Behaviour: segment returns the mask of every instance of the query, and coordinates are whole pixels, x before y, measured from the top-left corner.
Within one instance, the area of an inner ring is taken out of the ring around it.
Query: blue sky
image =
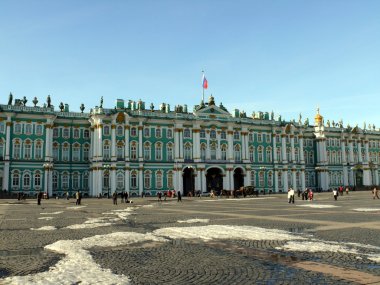
[[[112,108],[117,98],[136,100],[141,99],[149,105],[152,101],[157,107],[160,103],[196,105],[200,102],[202,94],[201,71],[205,70],[209,85],[206,96],[213,94],[217,103],[222,102],[232,112],[235,107],[250,115],[253,111],[273,111],[288,120],[297,119],[300,112],[313,121],[317,105],[326,119],[337,121],[342,118],[345,123],[362,126],[364,121],[380,126],[378,111],[380,92],[380,1],[325,0],[311,1],[241,1],[210,0],[136,1],[118,0],[104,1],[58,1],[54,0],[36,1],[0,0],[0,85],[1,103],[6,104],[9,92],[13,93],[15,98],[27,97],[30,103],[35,96],[42,102],[51,93],[53,105],[58,106],[61,101],[70,104],[70,111],[79,111],[79,104],[84,103],[87,111],[99,103],[100,97],[104,95],[104,106]]]

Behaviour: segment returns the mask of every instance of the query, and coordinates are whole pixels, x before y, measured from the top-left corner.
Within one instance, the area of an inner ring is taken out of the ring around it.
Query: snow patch
[[[281,247],[277,247],[276,249],[285,250],[295,251],[314,252],[336,252],[347,253],[356,254],[359,252],[355,249],[351,249],[347,247],[331,242],[313,241],[290,241]]]
[[[296,205],[299,207],[303,207],[318,208],[322,208],[320,209],[327,208],[332,208],[341,207],[339,206],[331,205],[315,204],[305,204],[303,205]]]
[[[42,226],[44,227],[36,228],[31,228],[31,230],[37,230],[44,231],[54,230],[58,229],[54,226]]]
[[[52,217],[41,217],[37,219],[41,220],[51,220],[54,218]]]
[[[224,239],[231,240],[229,239],[248,240],[301,240],[305,238],[293,235],[283,230],[270,229],[248,226],[236,226],[214,225],[207,225],[209,226],[185,227],[173,227],[158,229],[153,232],[153,234],[160,236],[177,239],[183,238],[184,239],[197,239],[197,238],[205,240],[220,239]]]
[[[380,254],[368,254],[367,257],[368,259],[377,263],[380,263]]]
[[[209,221],[209,219],[189,219],[187,220],[179,220],[176,222],[181,223],[208,223]]]
[[[364,212],[373,212],[380,211],[380,208],[357,208],[352,210],[355,210],[353,211]]]
[[[87,207],[88,206],[68,206],[70,207],[66,207],[66,209],[74,209],[75,210]]]
[[[63,211],[55,211],[57,212],[51,212],[49,213],[45,212],[39,214],[43,215],[57,215],[63,213]]]

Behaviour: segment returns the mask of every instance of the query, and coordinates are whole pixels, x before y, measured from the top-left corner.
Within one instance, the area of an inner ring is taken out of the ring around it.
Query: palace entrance
[[[194,197],[194,184],[195,186],[194,169],[191,167],[186,167],[183,171],[183,195],[186,196],[191,192]]]
[[[243,186],[244,186],[244,181],[243,170],[240,168],[236,168],[233,175],[234,179],[234,190],[236,190]]]
[[[363,185],[363,171],[362,169],[358,169],[357,171],[356,169],[355,178],[356,187],[362,187]]]
[[[207,192],[211,192],[211,190],[215,191],[218,195],[220,191],[221,191],[223,187],[223,183],[222,170],[218,168],[211,168],[207,170],[206,181],[207,188]]]

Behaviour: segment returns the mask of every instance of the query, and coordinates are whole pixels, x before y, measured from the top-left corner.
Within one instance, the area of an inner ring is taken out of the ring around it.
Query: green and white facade
[[[78,190],[91,197],[125,191],[134,196],[143,194],[155,196],[158,191],[179,190],[185,195],[190,191],[233,190],[243,186],[253,185],[262,192],[285,192],[290,187],[297,189],[311,188],[324,190],[342,185],[358,186],[379,184],[380,132],[374,128],[345,127],[341,124],[325,124],[322,116],[317,112],[314,125],[299,121],[286,122],[268,113],[256,112],[250,118],[236,109],[232,115],[221,104],[217,106],[211,96],[209,102],[195,106],[193,112],[189,112],[186,105],[175,107],[173,111],[168,104],[161,104],[160,108],[145,108],[144,102],[118,100],[114,108],[95,107],[88,113],[70,112],[68,106],[58,111],[51,107],[27,106],[18,99],[17,104],[0,105],[0,183],[3,191],[22,192],[33,195],[38,191],[48,192],[51,197]]]

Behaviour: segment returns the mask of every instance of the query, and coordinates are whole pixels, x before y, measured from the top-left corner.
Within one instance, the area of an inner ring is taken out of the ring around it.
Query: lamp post
[[[109,170],[111,166],[112,165],[106,164],[104,164],[103,167],[104,171],[104,175],[107,175],[108,176],[108,182],[106,186],[107,188],[107,198],[110,198],[110,192],[109,194],[110,189],[109,184],[110,181],[109,180],[110,179],[109,174]]]

